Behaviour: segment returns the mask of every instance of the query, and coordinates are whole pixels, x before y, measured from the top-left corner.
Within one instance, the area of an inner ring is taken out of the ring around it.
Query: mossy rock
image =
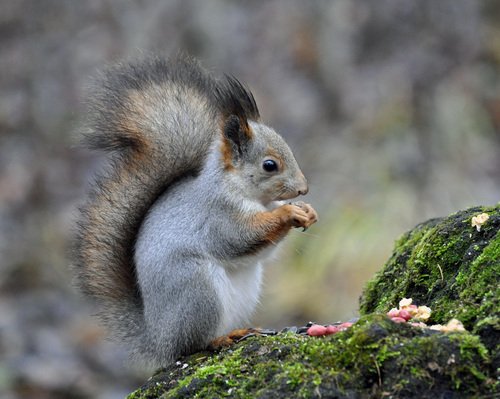
[[[253,337],[217,354],[200,353],[181,360],[177,365],[159,372],[142,388],[130,395],[128,399],[177,398],[343,398],[382,397],[407,398],[412,397],[459,398],[493,394],[496,385],[491,378],[490,361],[487,350],[477,337],[467,332],[448,334],[392,322],[385,315],[373,314],[362,318],[348,330],[331,336],[316,338],[289,333],[270,337]]]
[[[385,312],[396,306],[401,298],[412,298],[415,304],[429,306],[432,310],[430,323],[444,324],[453,317],[460,320],[468,331],[479,335],[486,346],[492,353],[495,363],[495,367],[499,367],[500,319],[500,205],[493,207],[477,207],[462,211],[445,218],[433,219],[419,225],[401,237],[397,242],[392,256],[380,272],[367,285],[360,301],[360,313]],[[472,216],[487,212],[489,218],[479,231],[471,225]]]
[[[159,371],[141,388],[129,395],[129,399],[176,398],[404,398],[431,398],[495,397],[500,394],[498,378],[499,320],[498,292],[500,269],[500,206],[488,208],[474,208],[440,219],[434,219],[420,225],[402,237],[397,243],[394,253],[385,266],[367,286],[361,300],[361,319],[347,330],[330,336],[318,338],[289,333],[268,337],[252,337],[218,353],[199,353],[180,360],[177,364]],[[446,333],[393,322],[384,314],[404,297],[411,297],[416,304],[429,306],[433,310],[431,322],[445,324],[450,318],[459,318],[469,331]],[[471,217],[484,211],[491,216],[479,232],[471,226]]]

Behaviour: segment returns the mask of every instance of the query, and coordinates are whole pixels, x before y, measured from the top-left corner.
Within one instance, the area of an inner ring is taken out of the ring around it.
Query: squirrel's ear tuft
[[[225,75],[224,79],[218,80],[216,87],[214,89],[215,101],[220,111],[225,118],[229,118],[232,115],[239,117],[241,121],[253,120],[258,121],[260,117],[258,109],[254,98],[250,90],[234,77],[229,75]]]
[[[223,134],[223,155],[226,168],[230,168],[234,167],[234,163],[241,159],[247,151],[249,143],[252,138],[252,134],[247,123],[235,115],[231,115],[224,121]]]

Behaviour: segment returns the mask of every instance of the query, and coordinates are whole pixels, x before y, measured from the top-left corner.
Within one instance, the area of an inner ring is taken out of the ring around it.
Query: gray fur
[[[115,67],[106,72],[91,106],[87,144],[113,153],[112,167],[97,180],[82,211],[75,251],[75,265],[78,283],[83,291],[101,302],[103,319],[120,339],[124,340],[134,354],[157,366],[168,364],[180,356],[203,348],[214,338],[248,322],[258,300],[262,270],[261,261],[266,254],[265,229],[256,231],[249,222],[252,216],[276,207],[276,201],[294,197],[307,190],[306,182],[288,146],[273,130],[259,123],[258,109],[250,92],[234,78],[217,79],[207,73],[192,59],[182,56],[167,61],[154,58],[142,63]],[[270,148],[283,166],[278,173],[270,174],[262,171],[262,161],[268,157]],[[231,149],[229,155],[223,151],[224,145]]]

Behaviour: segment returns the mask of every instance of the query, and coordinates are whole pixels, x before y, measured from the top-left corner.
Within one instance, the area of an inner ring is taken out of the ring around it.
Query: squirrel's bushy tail
[[[133,260],[134,244],[141,223],[154,202],[175,181],[200,170],[215,136],[220,129],[226,114],[237,114],[254,119],[258,119],[258,112],[251,94],[233,78],[219,80],[212,77],[194,60],[183,55],[168,61],[158,58],[152,58],[137,64],[119,65],[108,70],[103,76],[91,101],[85,142],[90,147],[111,152],[111,161],[107,170],[96,179],[87,202],[82,208],[75,248],[75,265],[77,283],[82,291],[101,302],[102,318],[121,339],[132,339],[142,333],[143,325],[141,292],[137,282]],[[131,350],[141,351],[132,341]]]

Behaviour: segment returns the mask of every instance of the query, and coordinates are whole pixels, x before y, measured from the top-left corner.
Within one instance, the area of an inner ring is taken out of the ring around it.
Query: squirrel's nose
[[[309,190],[307,181],[303,175],[302,174],[301,179],[302,180],[298,188],[298,195],[305,195],[307,194]]]

